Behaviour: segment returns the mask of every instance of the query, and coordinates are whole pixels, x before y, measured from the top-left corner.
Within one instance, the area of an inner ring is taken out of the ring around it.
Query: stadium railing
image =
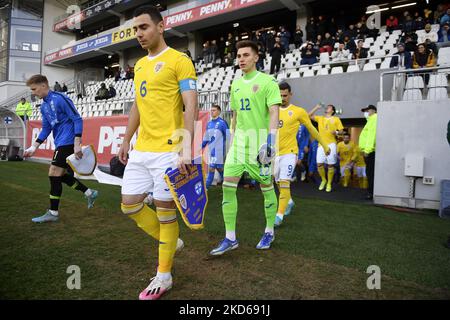
[[[449,82],[450,66],[442,66],[440,67],[413,69],[409,69],[383,72],[380,76],[380,101],[386,101],[388,100],[383,89],[383,84],[387,77],[393,77],[393,85],[391,93],[391,101],[406,101],[429,100],[449,100]]]

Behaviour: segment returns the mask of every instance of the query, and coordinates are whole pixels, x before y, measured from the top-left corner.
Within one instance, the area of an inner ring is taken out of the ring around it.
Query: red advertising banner
[[[170,28],[200,20],[240,9],[257,4],[269,1],[267,0],[221,0],[213,2],[187,10],[166,16],[164,19],[165,27]]]
[[[83,145],[88,145],[92,144],[97,154],[98,163],[101,165],[109,165],[111,158],[117,154],[120,148],[126,129],[128,122],[128,116],[112,116],[108,117],[96,117],[83,119],[83,134],[82,141]],[[196,125],[195,146],[201,147],[201,143],[203,135],[206,130],[206,126],[210,116],[209,112],[201,111],[199,114],[199,119]],[[48,159],[52,159],[55,148],[53,137],[51,134],[35,153],[34,157]],[[42,125],[41,121],[28,121],[27,128],[27,147],[31,145],[37,138],[42,129]],[[197,147],[194,153],[198,155],[200,151]],[[131,143],[134,144],[136,137],[135,135]]]

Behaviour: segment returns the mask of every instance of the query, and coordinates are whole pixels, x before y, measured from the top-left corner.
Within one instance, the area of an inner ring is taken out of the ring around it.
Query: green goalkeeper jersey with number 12
[[[281,104],[281,97],[279,87],[277,81],[271,76],[258,71],[254,71],[233,82],[231,87],[230,104],[231,109],[237,113],[237,121],[233,143],[233,147],[238,147],[241,153],[244,149],[246,154],[257,154],[259,147],[266,142],[270,121],[269,107]]]

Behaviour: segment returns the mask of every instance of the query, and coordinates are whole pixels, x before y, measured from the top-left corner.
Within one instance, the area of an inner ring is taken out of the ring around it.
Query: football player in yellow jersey
[[[319,141],[328,155],[329,148],[319,133],[312,124],[307,112],[302,108],[291,104],[290,101],[292,97],[291,87],[288,83],[284,82],[279,84],[280,91],[282,102],[281,108],[279,110],[279,128],[278,132],[279,140],[279,148],[277,156],[275,159],[274,174],[275,180],[278,184],[280,193],[279,198],[279,204],[275,222],[275,226],[279,226],[282,223],[284,215],[289,215],[294,205],[295,205],[291,198],[290,185],[296,164],[297,160],[298,151],[297,133],[301,125],[304,125],[311,135],[311,136]]]
[[[334,106],[330,104],[326,107],[324,116],[318,116],[314,115],[316,111],[320,109],[323,106],[319,104],[310,111],[309,114],[310,118],[318,123],[319,133],[329,147],[330,149],[330,154],[326,155],[322,146],[319,145],[317,152],[317,167],[322,180],[320,185],[319,190],[323,190],[326,185],[326,191],[331,193],[332,187],[332,183],[335,171],[334,166],[337,161],[337,155],[336,136],[342,133],[344,129],[340,119],[335,116],[336,110]],[[326,163],[328,166],[328,184],[324,164]]]
[[[152,300],[157,299],[172,287],[172,278],[171,271],[175,251],[183,246],[182,242],[179,238],[179,229],[176,213],[176,206],[164,178],[165,173],[178,167],[182,173],[186,173],[186,165],[191,163],[190,152],[179,153],[180,149],[189,148],[194,136],[194,121],[198,114],[198,108],[195,71],[192,62],[188,56],[167,46],[163,37],[164,27],[162,16],[156,7],[147,5],[138,8],[134,13],[134,27],[137,38],[142,48],[148,51],[148,55],[140,59],[135,66],[135,101],[130,112],[127,129],[118,155],[121,162],[126,164],[122,186],[122,211],[136,222],[137,226],[159,242],[158,268],[157,273],[148,286],[138,297],[142,300]],[[153,196],[156,212],[143,202],[149,191],[153,192]],[[137,140],[133,150],[129,153],[131,139],[139,127]],[[181,147],[180,134],[189,132],[190,136],[185,135]],[[186,109],[183,116],[183,104]]]
[[[358,178],[359,181],[359,185],[361,189],[367,189],[368,186],[368,182],[366,174],[366,164],[364,158],[363,152],[361,150],[358,145],[355,145],[354,154],[353,160],[355,164],[356,174]]]
[[[355,149],[355,145],[350,139],[350,135],[348,132],[344,132],[343,141],[339,142],[337,146],[337,152],[339,156],[340,164],[341,176],[343,179],[343,186],[347,188],[350,181],[352,169],[354,164]]]

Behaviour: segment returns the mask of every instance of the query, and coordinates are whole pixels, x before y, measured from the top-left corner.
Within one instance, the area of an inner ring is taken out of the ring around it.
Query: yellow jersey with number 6
[[[174,137],[175,130],[184,128],[182,92],[190,90],[196,90],[196,73],[191,59],[185,54],[168,47],[156,56],[146,56],[140,59],[136,64],[134,68],[135,75],[134,80],[135,90],[136,94],[135,98],[140,117],[140,124],[135,149],[142,152],[170,152],[174,151],[181,138]]]

